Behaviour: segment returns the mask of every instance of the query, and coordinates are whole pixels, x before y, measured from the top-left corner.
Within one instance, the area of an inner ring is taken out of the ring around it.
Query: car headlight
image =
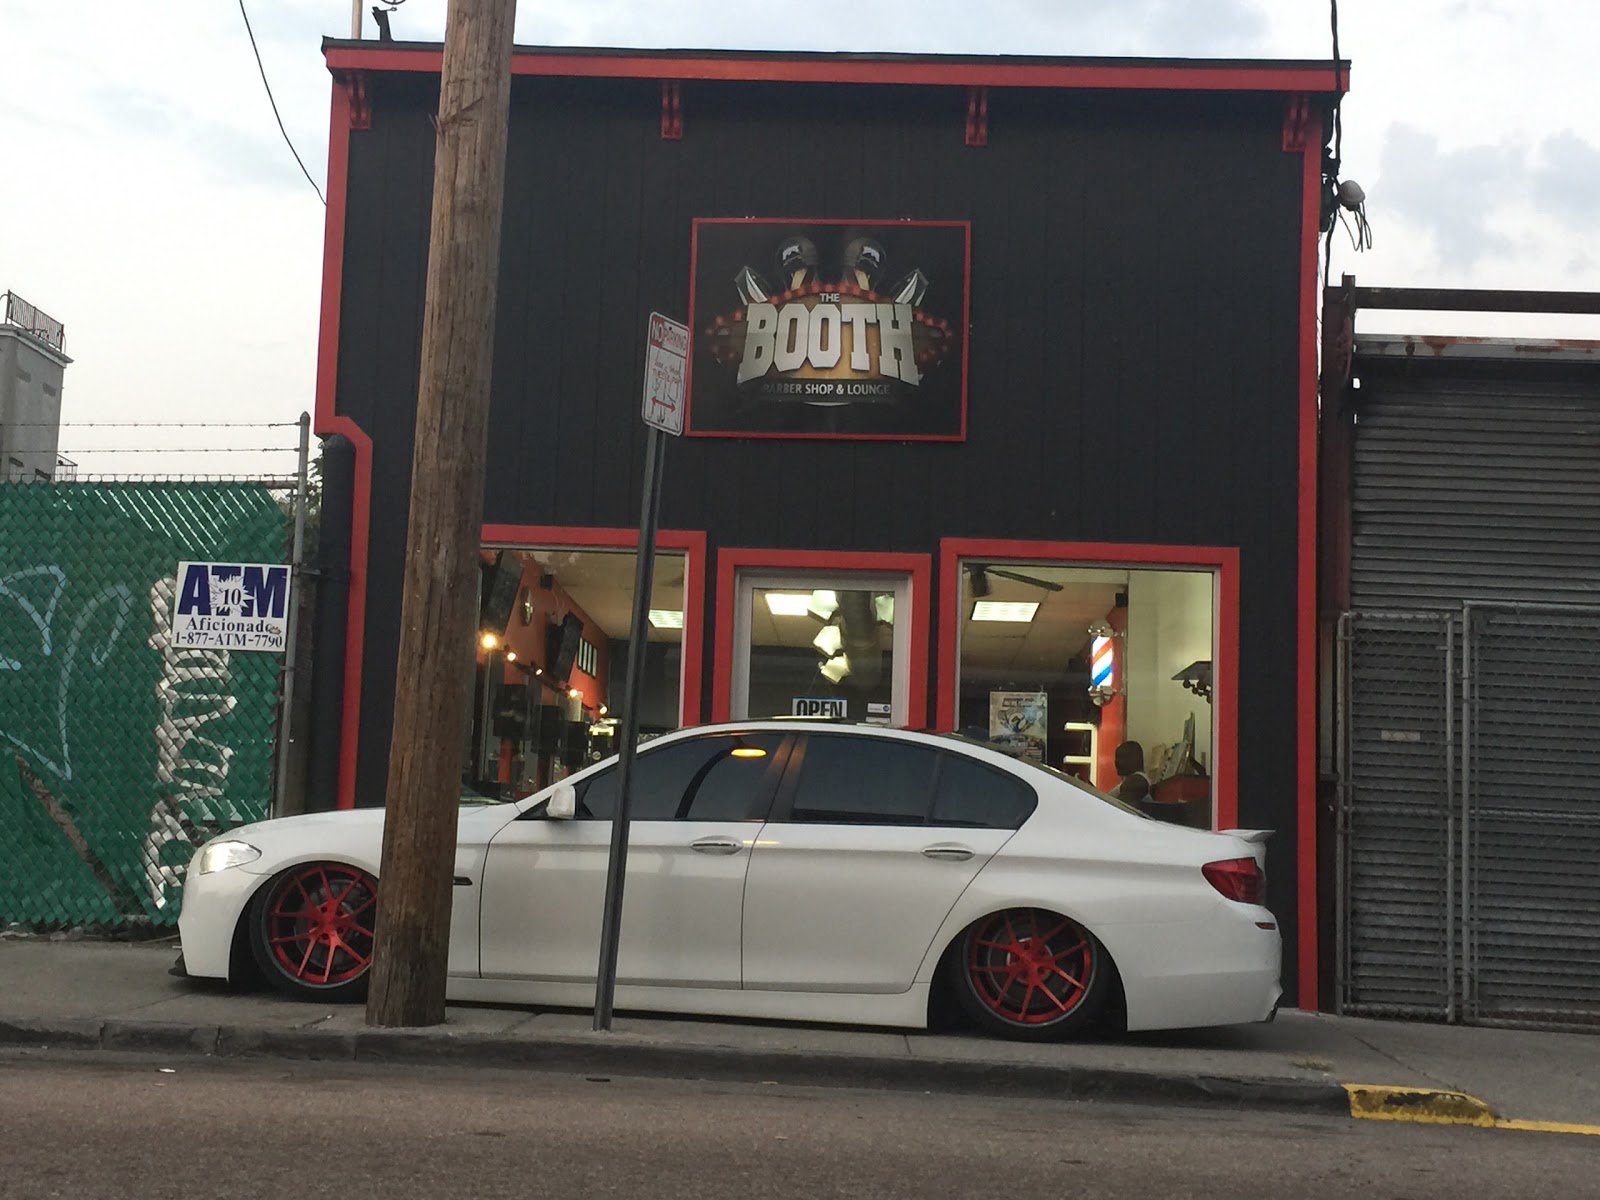
[[[261,856],[260,850],[246,842],[235,840],[219,840],[206,844],[197,857],[194,868],[196,872],[201,875],[217,872],[252,862]]]

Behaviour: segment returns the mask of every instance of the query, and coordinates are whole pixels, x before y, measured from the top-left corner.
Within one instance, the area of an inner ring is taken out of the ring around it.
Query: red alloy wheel
[[[285,978],[301,988],[320,989],[337,987],[360,978],[368,969],[373,953],[376,881],[361,869],[339,864],[312,864],[286,872],[271,890],[263,912],[260,931],[269,961]]]
[[[1098,953],[1094,939],[1071,920],[1037,909],[1013,909],[994,915],[971,931],[966,942],[965,969],[972,993],[993,1017],[1010,1026],[1037,1027],[1063,1022],[1086,1009],[1085,999],[1097,993]]]

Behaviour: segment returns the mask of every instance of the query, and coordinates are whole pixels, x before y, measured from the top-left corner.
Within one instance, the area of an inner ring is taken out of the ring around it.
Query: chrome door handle
[[[921,853],[926,857],[934,859],[954,861],[966,861],[974,857],[974,851],[968,847],[952,844],[936,844],[923,849]]]
[[[737,840],[728,838],[709,837],[696,840],[690,844],[691,849],[704,854],[730,855],[738,852],[741,848],[741,842]]]

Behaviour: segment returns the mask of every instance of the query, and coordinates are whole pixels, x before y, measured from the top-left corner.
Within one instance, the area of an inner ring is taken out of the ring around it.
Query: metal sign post
[[[632,798],[632,779],[638,739],[638,716],[654,570],[662,472],[665,444],[663,433],[681,434],[683,423],[683,388],[689,340],[687,327],[653,312],[650,317],[642,416],[649,427],[642,494],[639,543],[625,687],[619,731],[618,799],[613,821],[604,904],[593,1028],[598,1031],[610,1030],[616,978]]]

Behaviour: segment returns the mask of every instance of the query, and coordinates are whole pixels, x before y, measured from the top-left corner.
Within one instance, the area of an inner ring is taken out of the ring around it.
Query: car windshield
[[[1059,770],[1045,763],[1024,756],[1008,745],[976,739],[955,733],[947,733],[940,736],[969,745],[981,747],[995,752],[1040,771],[1054,778],[1068,783],[1105,803],[1136,816],[1148,819],[1153,819],[1139,809],[1077,777]]]

